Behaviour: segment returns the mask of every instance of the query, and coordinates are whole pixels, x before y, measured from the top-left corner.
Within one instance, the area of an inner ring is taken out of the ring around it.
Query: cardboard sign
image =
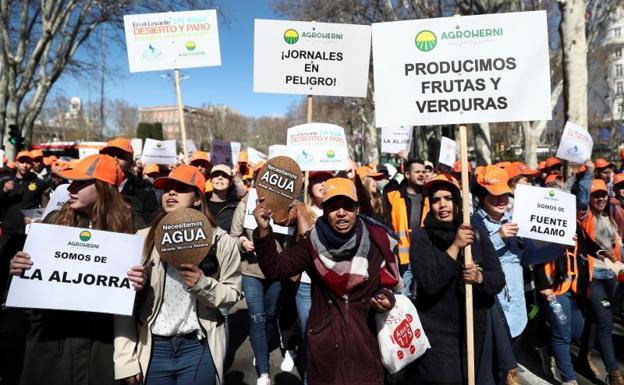
[[[156,230],[154,240],[156,249],[163,260],[171,264],[177,268],[182,264],[191,264],[198,265],[207,254],[212,244],[212,227],[205,215],[199,211],[191,208],[185,208],[176,210],[168,214],[160,221]]]
[[[371,28],[367,25],[356,25],[278,20],[266,20],[256,19],[254,33],[254,92],[258,92],[355,97],[366,97],[369,72]]]
[[[410,151],[413,127],[383,127],[382,132],[381,153],[398,154],[401,150]]]
[[[47,224],[32,224],[23,249],[32,257],[33,267],[12,280],[6,306],[45,309],[69,310],[129,315],[133,312],[135,292],[127,277],[128,270],[133,266],[140,264],[144,240],[143,236]]]
[[[551,102],[548,35],[546,11],[536,11],[423,19],[372,24],[376,125],[380,127],[410,125],[429,125],[542,120],[551,120]]]
[[[195,11],[171,12],[131,15],[124,15],[124,25],[130,72],[139,72],[221,65],[217,15],[216,10],[199,10]]]
[[[66,184],[62,184],[58,186],[52,193],[43,213],[42,218],[46,218],[48,214],[53,211],[60,210],[61,208],[70,198],[68,189],[69,185],[68,183]]]
[[[256,207],[256,200],[258,199],[257,190],[254,188],[250,188],[247,194],[247,202],[245,210],[245,217],[243,227],[247,229],[254,230],[258,227],[253,213]],[[270,225],[274,233],[294,235],[295,230],[294,226],[287,227],[278,225],[275,224],[271,217]]]
[[[177,159],[176,156],[176,142],[174,139],[161,141],[149,138],[146,138],[144,147],[142,153],[141,158],[143,165],[151,163],[166,165],[175,164]]]
[[[453,167],[456,161],[457,151],[457,145],[456,141],[446,137],[441,137],[440,145],[439,162],[440,163]]]
[[[593,140],[589,132],[581,127],[569,121],[568,121],[563,132],[558,150],[556,154],[557,158],[564,159],[574,163],[581,164],[592,157]]]
[[[559,189],[535,187],[528,185],[517,185],[514,194],[513,222],[519,225],[518,236],[538,240],[574,246],[574,236],[576,232],[576,197]]]
[[[349,156],[345,134],[343,128],[336,125],[324,123],[309,123],[289,128],[287,132],[287,146],[288,156],[294,159],[298,164],[302,171],[345,170],[349,165]]]
[[[265,154],[253,148],[249,147],[247,149],[248,157],[248,161],[251,165],[255,165],[262,161],[267,161],[269,157]]]
[[[269,160],[260,171],[256,178],[255,184],[258,196],[265,199],[266,206],[273,212],[273,216],[278,223],[288,216],[289,206],[294,200],[298,199],[303,183],[303,176],[301,170],[296,162],[291,158],[284,156],[279,156]]]
[[[268,151],[269,153],[268,158],[270,159],[275,157],[284,155],[285,157],[288,153],[288,149],[286,145],[276,144],[277,145],[272,145],[268,147]]]
[[[238,164],[240,154],[241,144],[240,142],[232,142],[216,139],[211,142],[211,151],[210,158],[213,165],[225,164],[231,167]]]

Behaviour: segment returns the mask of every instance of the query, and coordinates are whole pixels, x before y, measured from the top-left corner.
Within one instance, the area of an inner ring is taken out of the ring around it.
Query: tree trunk
[[[586,0],[559,0],[560,9],[562,17],[561,26],[562,43],[566,105],[566,118],[584,128],[588,128],[587,95],[588,78],[587,59],[587,44],[585,32],[585,24]]]
[[[492,163],[491,152],[491,141],[489,123],[481,123],[472,125],[473,132],[475,141],[475,152],[477,160],[477,164],[483,165],[487,165]]]

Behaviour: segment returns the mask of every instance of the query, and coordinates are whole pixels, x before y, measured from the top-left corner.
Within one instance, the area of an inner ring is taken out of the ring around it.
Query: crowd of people
[[[228,321],[232,307],[244,299],[248,313],[249,335],[259,385],[271,384],[269,354],[278,340],[283,354],[282,370],[291,372],[296,365],[305,384],[465,384],[468,378],[466,341],[465,284],[473,287],[476,384],[519,384],[518,347],[529,344],[542,354],[548,374],[566,384],[576,384],[578,373],[598,375],[590,357],[594,349],[600,353],[610,385],[624,384],[613,344],[613,323],[622,308],[620,277],[608,265],[621,259],[624,230],[624,173],[618,173],[616,164],[601,158],[563,172],[564,162],[551,156],[533,169],[518,161],[468,167],[471,196],[462,197],[460,162],[451,167],[400,155],[398,164],[351,164],[342,171],[310,171],[303,195],[289,206],[289,216],[275,224],[291,228],[286,235],[273,230],[272,213],[262,197],[254,203],[255,230],[244,226],[252,186],[264,163],[251,164],[243,150],[237,165],[212,164],[209,152],[195,151],[187,164],[164,166],[136,161],[129,138],[114,138],[98,154],[69,162],[36,150],[20,152],[0,169],[0,289],[5,300],[12,279],[37,265],[23,249],[30,223],[38,222],[145,236],[141,263],[128,269],[127,276],[137,294],[132,316],[70,311],[32,309],[20,313],[25,324],[22,350],[2,351],[2,383],[37,384],[223,384],[229,336],[235,332]],[[512,221],[515,188],[521,183],[563,190],[576,195],[578,216],[574,246],[534,241],[518,236],[519,226]],[[407,295],[414,303],[432,348],[398,374],[389,374],[382,365],[373,315],[392,309],[397,294]],[[183,208],[193,208],[204,214],[213,228],[210,250],[199,265],[183,264],[177,268],[162,260],[154,244],[157,225],[165,215]],[[45,207],[55,190],[65,184],[70,200],[43,218],[28,217],[32,209]],[[470,224],[463,223],[462,200],[470,202]],[[15,326],[7,321],[10,309],[2,308],[3,330]],[[464,263],[465,247],[472,249],[472,262]],[[573,342],[580,348],[576,357],[570,352]]]

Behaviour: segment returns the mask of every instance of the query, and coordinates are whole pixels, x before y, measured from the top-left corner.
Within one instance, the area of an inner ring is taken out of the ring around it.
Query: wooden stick
[[[306,206],[310,205],[310,198],[308,193],[309,183],[309,171],[305,171],[304,184],[304,202]],[[313,100],[313,96],[308,94],[307,99],[307,123],[311,123],[312,122]]]
[[[185,123],[183,106],[182,99],[181,86],[179,69],[174,69],[175,76],[175,80],[177,95],[178,108],[180,124],[182,140],[184,156],[184,162],[188,165],[188,153],[186,135]]]
[[[472,284],[465,284],[465,291],[466,315],[466,328],[468,385],[475,385],[475,361],[474,338],[473,299]],[[467,145],[467,130],[465,125],[460,125],[459,129],[460,139],[461,173],[462,194],[463,214],[463,224],[470,224],[470,200],[469,181],[468,168]],[[470,246],[464,247],[464,265],[472,264],[473,260]]]

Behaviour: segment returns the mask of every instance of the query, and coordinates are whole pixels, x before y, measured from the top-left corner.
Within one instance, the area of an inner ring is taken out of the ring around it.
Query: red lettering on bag
[[[404,355],[402,351],[398,351],[397,354],[398,357],[401,361],[404,357]]]
[[[415,333],[415,337],[418,338],[422,337],[421,336],[421,331],[420,329],[416,329]]]
[[[411,323],[413,319],[414,318],[410,315],[412,314],[406,314],[406,317],[407,321]]]
[[[410,354],[414,354],[415,350],[415,346],[414,345],[410,345]]]
[[[393,334],[394,339],[401,348],[407,348],[411,343],[413,339],[414,334],[408,321],[404,319],[394,331]]]

